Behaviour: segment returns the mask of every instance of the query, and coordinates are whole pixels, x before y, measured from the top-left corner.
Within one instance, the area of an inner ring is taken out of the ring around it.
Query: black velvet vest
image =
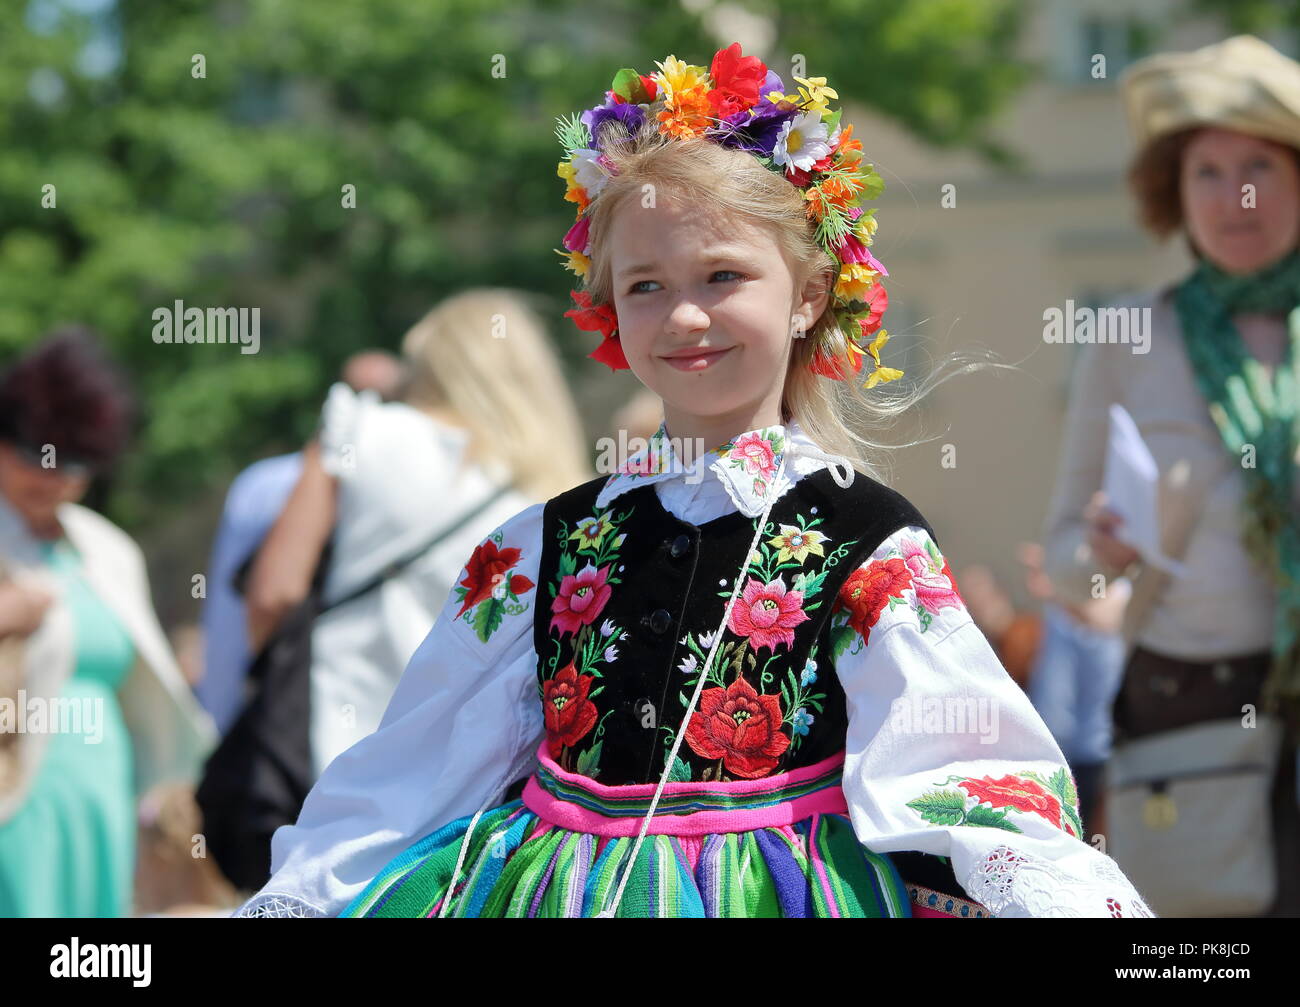
[[[611,786],[658,782],[759,519],[734,511],[697,527],[664,510],[652,483],[623,492],[602,511],[595,502],[608,477],[596,478],[552,499],[546,505],[534,634],[549,753],[562,767]],[[747,571],[700,702],[688,725],[670,779],[718,781],[761,778],[814,764],[844,749],[847,724],[844,694],[834,670],[834,657],[855,635],[839,596],[844,583],[886,537],[907,524],[934,530],[901,494],[857,472],[850,488],[840,489],[827,468],[801,478],[774,504]]]

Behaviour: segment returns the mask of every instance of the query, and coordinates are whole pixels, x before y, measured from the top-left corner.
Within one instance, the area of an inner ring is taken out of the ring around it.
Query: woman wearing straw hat
[[[1109,849],[1160,915],[1299,915],[1295,718],[1300,699],[1300,490],[1297,463],[1300,415],[1300,66],[1255,37],[1241,36],[1193,52],[1157,54],[1131,67],[1122,84],[1137,151],[1129,175],[1144,225],[1161,239],[1181,230],[1195,264],[1186,278],[1125,303],[1149,313],[1149,353],[1116,343],[1085,345],[1070,403],[1059,473],[1045,531],[1047,571],[1061,590],[1083,601],[1124,573],[1135,578],[1123,632],[1129,650],[1114,710],[1118,746],[1108,780]],[[1126,540],[1121,516],[1107,507],[1102,487],[1110,403],[1126,407],[1157,463],[1160,550],[1184,565],[1176,576],[1155,567]]]

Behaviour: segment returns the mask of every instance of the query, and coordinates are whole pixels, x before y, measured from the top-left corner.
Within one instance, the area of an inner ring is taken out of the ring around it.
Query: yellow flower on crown
[[[828,98],[838,98],[838,93],[833,89],[826,86],[827,81],[825,77],[802,78],[797,76],[793,78],[800,84],[799,95],[803,102],[808,102],[807,110],[823,113],[828,109]]]
[[[704,68],[687,64],[671,54],[664,62],[655,61],[661,72],[654,75],[657,86],[662,90],[662,96],[671,109],[675,104],[675,96],[681,92],[690,91],[704,85],[707,80],[707,72]]]
[[[882,327],[866,349],[876,366],[863,385],[869,389],[873,387],[878,383],[894,380],[903,376],[904,372],[894,368],[882,367],[880,363],[880,351],[890,337],[887,331]]]
[[[835,294],[846,301],[863,300],[867,292],[876,281],[879,273],[864,264],[858,263],[847,263],[842,265],[835,288]]]

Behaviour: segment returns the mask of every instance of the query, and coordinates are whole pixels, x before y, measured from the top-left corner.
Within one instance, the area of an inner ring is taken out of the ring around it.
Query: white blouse
[[[848,725],[843,786],[855,835],[874,852],[920,851],[947,857],[967,894],[998,916],[1152,916],[1114,861],[1080,839],[1074,788],[1064,757],[1024,693],[1012,682],[962,602],[946,563],[923,528],[911,526],[890,535],[860,567],[882,578],[881,611],[857,645],[813,672],[838,674],[847,698]],[[410,660],[378,730],[336,758],[310,793],[297,823],[277,830],[272,843],[272,878],[236,915],[337,915],[393,857],[438,827],[496,804],[511,783],[531,773],[544,728],[537,687],[532,608],[507,616],[485,644],[466,621],[455,619],[462,602],[453,588],[432,630]],[[832,460],[793,423],[759,430],[785,432],[786,473],[782,483],[755,497],[753,476],[721,463],[711,451],[687,474],[674,464],[657,474],[611,475],[597,500],[600,506],[631,488],[652,484],[665,508],[684,521],[700,524],[736,509],[757,517],[767,501]],[[511,571],[538,583],[544,504],[534,504],[509,519],[494,533],[501,548],[517,547],[521,556]]]

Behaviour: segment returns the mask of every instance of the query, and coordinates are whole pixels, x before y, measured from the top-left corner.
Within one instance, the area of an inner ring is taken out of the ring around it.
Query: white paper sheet
[[[1160,546],[1160,534],[1158,514],[1158,467],[1130,414],[1120,404],[1112,403],[1109,408],[1108,440],[1103,482],[1108,507],[1122,516],[1124,521],[1115,531],[1116,537],[1138,550],[1143,560],[1175,577],[1182,577],[1186,572],[1185,565],[1163,555]]]

